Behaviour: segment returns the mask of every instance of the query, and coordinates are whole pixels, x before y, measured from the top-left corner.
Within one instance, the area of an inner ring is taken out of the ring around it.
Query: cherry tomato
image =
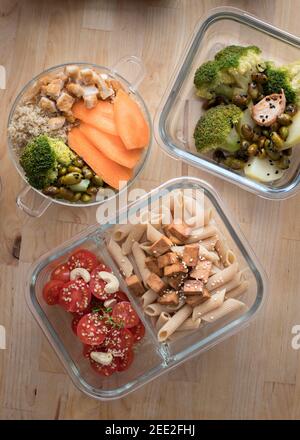
[[[91,299],[91,293],[88,284],[81,279],[75,279],[77,280],[66,282],[61,289],[59,295],[59,303],[66,311],[71,312],[77,312],[75,313],[81,312],[87,309],[90,303]]]
[[[57,280],[51,280],[47,283],[46,283],[43,289],[43,297],[47,304],[49,305],[53,305],[57,304],[59,300],[59,296],[60,292],[64,285],[63,281]]]
[[[72,330],[77,337],[77,327],[80,320],[82,316],[81,316],[77,314],[73,317],[71,324]]]
[[[92,272],[94,268],[98,265],[98,260],[95,254],[85,249],[82,249],[77,251],[69,257],[67,264],[69,268],[70,271],[76,268],[84,268],[90,272]]]
[[[129,348],[125,350],[124,351],[122,355],[123,356],[117,357],[115,358],[117,363],[117,371],[122,372],[120,371],[124,371],[128,369],[132,363],[134,358],[134,354],[132,349]]]
[[[137,314],[133,308],[130,302],[126,301],[124,301],[116,304],[113,308],[112,313],[112,317],[116,323],[121,324],[123,324],[125,328],[131,328],[136,326],[139,322],[139,318]]]
[[[77,331],[77,335],[80,340],[85,344],[90,345],[97,345],[101,344],[109,333],[110,329],[108,327],[103,321],[98,313],[90,313],[83,316],[80,320],[78,324]]]
[[[64,282],[68,282],[70,279],[70,271],[67,265],[68,264],[61,264],[55,268],[51,274],[51,279],[59,280]]]
[[[134,341],[134,343],[137,343],[141,341],[145,335],[145,328],[142,322],[141,321],[134,327],[130,328],[130,332],[132,333]]]
[[[108,299],[114,298],[114,294],[110,294],[105,292],[105,287],[107,283],[103,280],[100,278],[99,273],[103,271],[107,272],[111,272],[111,270],[103,264],[100,264],[93,270],[91,274],[90,287],[92,294],[97,298],[103,301],[105,301]]]
[[[113,353],[115,352],[118,353],[122,351],[127,348],[131,348],[133,346],[134,340],[133,336],[130,330],[126,329],[122,329],[112,328],[109,334],[105,340],[103,345],[110,351]]]
[[[127,295],[122,291],[117,291],[115,294],[115,296],[118,302],[127,301],[129,301]]]

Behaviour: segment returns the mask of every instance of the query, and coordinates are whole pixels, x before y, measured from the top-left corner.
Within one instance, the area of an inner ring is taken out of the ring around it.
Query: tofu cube
[[[208,280],[211,270],[212,266],[212,262],[207,260],[199,260],[197,263],[196,267],[191,271],[190,276],[192,278],[203,281],[204,284],[206,284]]]
[[[175,290],[167,290],[158,298],[157,302],[163,305],[172,305],[177,306],[179,303],[179,297]]]
[[[159,276],[162,276],[162,272],[159,267],[158,263],[158,259],[150,256],[145,259],[145,264],[148,269],[152,272]]]
[[[75,100],[72,96],[65,92],[63,92],[57,100],[56,104],[58,109],[63,112],[67,112],[70,111],[75,101]]]
[[[176,253],[172,252],[168,252],[168,253],[158,257],[157,261],[158,263],[158,268],[160,269],[164,267],[175,263],[178,261],[178,257]]]
[[[183,260],[187,266],[191,267],[195,267],[196,266],[199,259],[199,245],[197,244],[191,244],[189,245],[185,245],[183,255]]]
[[[159,294],[162,291],[166,288],[166,284],[164,282],[159,276],[154,273],[151,273],[147,279],[147,283],[150,289]]]
[[[141,296],[145,291],[145,289],[142,283],[136,275],[131,275],[131,276],[126,278],[125,280],[127,285],[129,289],[133,294],[137,296]]]
[[[171,277],[176,275],[180,273],[187,273],[188,271],[188,270],[185,264],[181,262],[178,262],[171,265],[164,267],[164,275],[167,277]]]
[[[168,251],[172,245],[172,242],[166,237],[162,236],[160,239],[153,243],[149,250],[150,253],[157,257],[161,255],[162,255]]]
[[[191,230],[188,226],[182,223],[178,224],[173,223],[167,227],[168,231],[171,235],[175,237],[182,242],[183,242],[190,236]]]
[[[202,297],[201,295],[191,295],[193,296],[188,296],[185,301],[186,303],[187,304],[193,307],[195,307],[199,305],[203,302]]]
[[[185,296],[201,294],[203,291],[203,286],[204,288],[202,281],[198,280],[188,280],[184,282],[183,292],[184,291]]]

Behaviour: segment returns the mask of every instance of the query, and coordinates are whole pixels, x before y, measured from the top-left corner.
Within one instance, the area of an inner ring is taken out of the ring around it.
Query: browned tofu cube
[[[192,278],[203,281],[204,284],[206,284],[208,280],[211,270],[212,266],[212,262],[207,260],[199,260],[197,263],[196,267],[191,271],[190,276]]]
[[[161,255],[162,255],[168,251],[172,245],[172,243],[170,239],[166,237],[162,236],[161,238],[154,243],[152,245],[149,250],[150,253],[157,257]]]
[[[173,223],[172,224],[167,227],[169,228],[167,228],[170,234],[178,239],[182,242],[184,242],[189,236],[191,232],[191,228],[184,224],[185,223],[181,223],[177,224]]]
[[[142,283],[136,275],[131,275],[131,276],[126,278],[125,280],[127,285],[129,289],[133,294],[137,296],[141,296],[145,291],[145,289]]]
[[[147,279],[147,283],[148,285],[154,292],[159,293],[166,288],[166,284],[164,282],[159,276],[154,273],[151,273]]]
[[[185,264],[181,262],[178,262],[171,265],[164,267],[164,275],[167,277],[171,277],[176,275],[180,273],[187,273],[188,271],[188,270]]]
[[[191,267],[195,267],[198,261],[199,257],[199,245],[197,244],[190,244],[184,246],[183,259],[183,260],[187,266]]]
[[[148,269],[152,272],[158,275],[158,276],[162,276],[162,272],[159,267],[158,263],[158,259],[155,257],[147,257],[145,260],[145,264]]]
[[[203,302],[202,297],[201,295],[191,295],[193,296],[188,296],[185,301],[186,301],[186,304],[191,305],[189,306],[195,307],[199,305]]]
[[[184,284],[183,291],[186,296],[193,295],[201,294],[203,291],[203,285],[202,281],[198,280],[188,280],[184,282]]]
[[[164,267],[175,263],[178,261],[178,257],[176,253],[172,252],[168,252],[168,253],[158,257],[157,262],[158,262],[158,266],[160,269]]]
[[[172,305],[177,306],[179,303],[179,297],[175,290],[167,290],[158,298],[157,302],[163,305]]]
[[[169,278],[168,279],[168,283],[173,289],[178,290],[182,287],[185,279],[186,279],[187,275],[188,274],[181,273]]]
[[[169,239],[171,240],[172,244],[177,245],[181,245],[185,242],[178,239],[178,238],[174,236],[166,229],[165,232]]]

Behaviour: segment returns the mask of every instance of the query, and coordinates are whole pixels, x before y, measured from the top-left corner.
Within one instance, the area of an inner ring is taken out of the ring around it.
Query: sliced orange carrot
[[[139,106],[128,94],[121,89],[119,89],[114,103],[114,117],[118,133],[126,147],[126,148],[131,149],[144,148],[149,144],[150,132],[149,127]]]
[[[73,105],[72,110],[74,116],[78,119],[95,127],[104,132],[117,136],[118,134],[116,126],[114,121],[113,114],[113,106],[111,103],[104,101],[99,101],[97,105],[92,109],[87,109],[85,106],[83,101],[79,101]]]
[[[128,168],[134,168],[137,163],[142,155],[142,149],[129,150],[126,148],[119,136],[114,136],[103,132],[85,123],[81,123],[79,127],[80,130],[96,148],[104,154],[110,159],[121,165],[122,165]]]
[[[109,159],[96,148],[84,135],[79,129],[78,127],[74,127],[68,134],[68,146],[82,158],[96,174],[103,178],[106,183],[115,189],[119,189],[119,183],[122,181],[127,181],[131,179],[133,174],[131,170],[118,164],[115,162]]]

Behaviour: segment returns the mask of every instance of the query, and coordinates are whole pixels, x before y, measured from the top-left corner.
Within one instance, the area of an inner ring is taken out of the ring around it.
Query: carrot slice
[[[134,168],[140,158],[142,153],[142,149],[128,150],[123,143],[120,137],[111,135],[103,132],[85,123],[81,123],[79,127],[80,130],[95,147],[102,153],[115,162],[128,168]]]
[[[133,175],[132,170],[122,166],[111,160],[103,154],[89,141],[79,129],[78,127],[74,127],[68,134],[68,146],[74,151],[88,164],[93,171],[101,177],[107,184],[116,189],[119,189],[119,183],[122,181],[127,181],[131,179]]]
[[[83,101],[79,101],[73,105],[72,110],[73,115],[78,119],[103,131],[103,132],[117,136],[118,134],[116,126],[114,121],[113,114],[114,109],[112,104],[108,102],[104,101],[99,101],[97,105],[92,109],[87,109],[85,106]]]
[[[149,144],[150,132],[149,127],[139,106],[128,94],[121,89],[119,89],[114,102],[114,117],[118,133],[126,147],[126,148],[131,149],[144,148]]]

